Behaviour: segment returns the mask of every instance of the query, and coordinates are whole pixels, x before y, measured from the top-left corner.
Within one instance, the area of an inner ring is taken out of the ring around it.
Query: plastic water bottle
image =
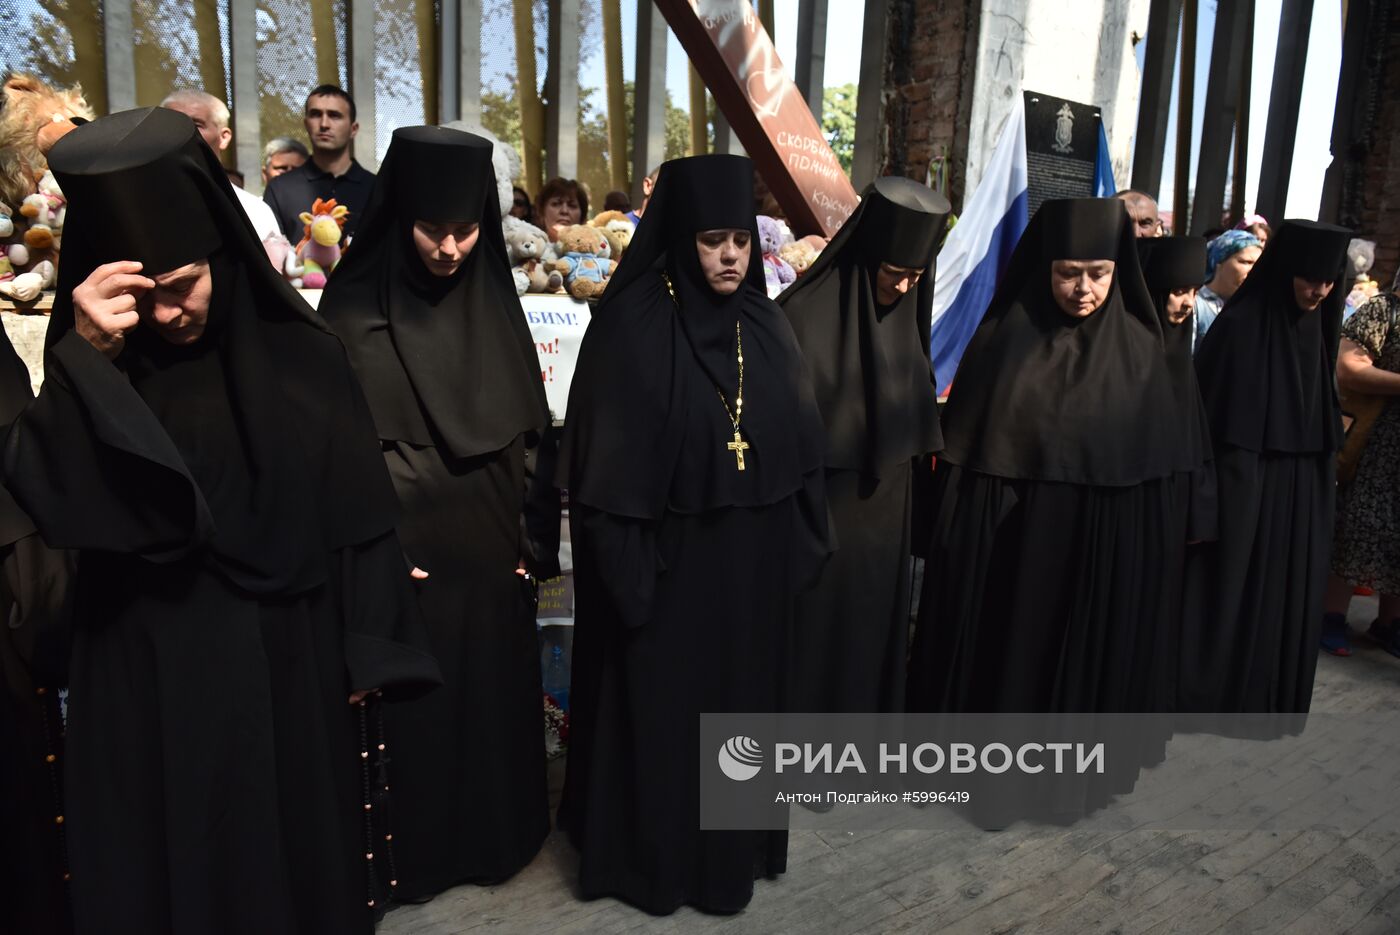
[[[552,645],[543,675],[543,690],[552,697],[562,711],[568,712],[569,708],[569,696],[570,674],[569,668],[564,658],[564,647],[557,642]]]

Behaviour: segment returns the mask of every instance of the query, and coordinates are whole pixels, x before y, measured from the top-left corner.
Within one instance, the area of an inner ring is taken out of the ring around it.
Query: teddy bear
[[[23,237],[25,245],[32,251],[59,250],[62,228],[66,212],[66,201],[51,171],[46,170],[38,184],[38,191],[24,198],[21,204],[20,213],[29,220]]]
[[[622,211],[603,211],[589,221],[589,225],[601,231],[609,243],[611,252],[610,257],[614,262],[620,261],[631,241],[636,227]]]
[[[597,229],[584,225],[572,225],[559,230],[558,243],[564,254],[554,265],[555,269],[564,274],[568,291],[574,298],[585,299],[600,295],[604,291],[614,263],[609,259],[610,247],[607,240]]]
[[[7,279],[0,277],[0,295],[18,302],[31,302],[38,298],[42,291],[53,287],[56,281],[56,267],[53,261],[47,259],[35,263],[31,269]]]
[[[782,229],[776,220],[764,215],[758,215],[757,220],[760,245],[763,260],[766,286],[769,296],[772,297],[796,280],[796,274],[792,266],[779,255],[779,251],[783,245]]]
[[[518,293],[522,295],[527,292],[544,293],[554,293],[562,290],[564,283],[563,274],[552,267],[557,257],[547,258],[546,254],[550,252],[550,244],[543,230],[519,219],[512,219],[518,222],[504,229],[504,234]]]
[[[808,271],[819,255],[815,247],[809,242],[805,240],[798,240],[791,243],[785,244],[779,249],[779,256],[791,267],[798,279]]]

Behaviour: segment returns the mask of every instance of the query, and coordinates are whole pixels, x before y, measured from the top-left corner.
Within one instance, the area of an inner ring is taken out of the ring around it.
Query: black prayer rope
[[[66,826],[61,758],[64,740],[64,732],[58,694],[40,685],[36,690],[36,694],[39,698],[42,725],[45,742],[44,760],[49,772],[55,831],[58,837],[62,877],[64,884],[65,899],[71,903],[70,883],[71,875],[66,845]]]
[[[373,860],[374,835],[372,811],[367,708],[367,701],[362,699],[357,705],[359,726],[365,839],[366,878],[367,892],[367,906],[372,909],[376,904],[376,893],[375,876]]]
[[[383,835],[384,853],[389,876],[389,894],[392,899],[397,883],[397,874],[393,847],[391,800],[389,781],[389,759],[385,732],[382,701],[377,700],[374,706],[376,721],[378,742],[377,747],[378,754],[376,776],[377,789],[374,797],[379,805],[379,822]]]

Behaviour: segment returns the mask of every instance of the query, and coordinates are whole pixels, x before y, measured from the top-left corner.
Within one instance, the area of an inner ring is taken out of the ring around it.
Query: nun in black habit
[[[1333,523],[1336,454],[1344,437],[1334,375],[1345,290],[1340,288],[1351,231],[1311,221],[1289,220],[1276,230],[1263,255],[1197,347],[1195,365],[1213,440],[1220,501],[1219,540],[1194,552],[1188,567],[1183,647],[1193,655],[1184,662],[1181,690],[1183,711],[1207,713],[1306,713],[1310,708]]]
[[[0,917],[0,932],[58,934],[70,932],[63,825],[54,820],[64,813],[62,792],[63,730],[58,692],[66,683],[73,569],[71,554],[46,547],[31,521],[6,490],[0,487],[0,752]],[[0,425],[8,426],[33,398],[29,372],[0,327]]]
[[[419,700],[385,710],[386,732],[392,751],[393,828],[397,869],[396,898],[416,900],[465,881],[492,883],[508,878],[534,858],[549,830],[549,805],[542,728],[542,685],[531,582],[516,571],[523,568],[546,577],[557,574],[557,553],[531,543],[524,530],[527,449],[536,444],[549,419],[537,357],[512,281],[501,227],[489,141],[439,126],[396,129],[354,240],[323,295],[319,309],[344,342],[369,401],[387,464],[404,511],[398,530],[407,556],[430,576],[417,586],[433,652],[442,667],[444,687]]]
[[[1139,712],[1156,710],[1161,703],[1156,634],[1171,556],[1182,547],[1174,530],[1173,476],[1188,466],[1157,314],[1143,282],[1127,213],[1116,199],[1047,201],[1032,219],[962,360],[943,418],[944,447],[934,472],[934,516],[909,675],[909,709],[928,712]]]
[[[819,584],[799,599],[799,629],[794,648],[794,707],[813,712],[887,712],[903,710],[909,623],[912,474],[928,474],[931,455],[942,447],[934,376],[929,355],[935,260],[950,208],[946,199],[912,180],[885,176],[866,188],[861,204],[806,275],[777,299],[793,328],[807,364],[826,431],[825,484],[833,525],[842,547],[825,566]]]
[[[572,385],[561,462],[570,498],[576,583],[570,754],[559,821],[581,852],[580,885],[585,898],[613,895],[660,915],[686,904],[711,912],[737,912],[750,901],[756,876],[776,876],[786,868],[786,832],[699,831],[699,713],[783,711],[795,594],[810,582],[830,548],[822,483],[823,428],[800,351],[784,315],[765,295],[751,191],[752,163],[741,156],[713,155],[666,162],[635,237],[588,328]]]
[[[4,481],[49,545],[79,550],[71,659],[65,813],[76,930],[109,933],[368,933],[372,927],[371,853],[380,849],[367,839],[355,703],[374,691],[409,697],[438,683],[437,666],[425,650],[404,556],[393,529],[398,510],[362,396],[339,341],[267,263],[223,170],[185,115],[156,108],[119,113],[78,128],[53,147],[49,164],[70,198],[62,269],[48,334],[45,385],[4,439]]]
[[[1203,237],[1140,238],[1136,241],[1142,263],[1143,274],[1162,328],[1168,368],[1188,467],[1173,476],[1174,524],[1173,549],[1166,571],[1161,634],[1163,641],[1162,660],[1177,659],[1176,666],[1162,665],[1165,681],[1162,699],[1164,710],[1176,710],[1177,682],[1192,679],[1192,665],[1180,641],[1184,566],[1188,549],[1217,537],[1216,482],[1209,429],[1192,361],[1194,295],[1203,281],[1206,262],[1206,241]]]

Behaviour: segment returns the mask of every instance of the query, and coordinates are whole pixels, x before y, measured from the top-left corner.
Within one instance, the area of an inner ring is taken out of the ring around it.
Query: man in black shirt
[[[272,179],[265,190],[264,199],[272,209],[285,236],[294,244],[301,240],[305,229],[300,213],[310,211],[315,200],[332,198],[349,209],[343,230],[346,243],[353,236],[359,216],[367,202],[375,175],[358,164],[351,154],[352,143],[358,131],[355,103],[347,92],[335,85],[320,85],[307,96],[304,121],[311,145],[311,158],[301,166]]]

